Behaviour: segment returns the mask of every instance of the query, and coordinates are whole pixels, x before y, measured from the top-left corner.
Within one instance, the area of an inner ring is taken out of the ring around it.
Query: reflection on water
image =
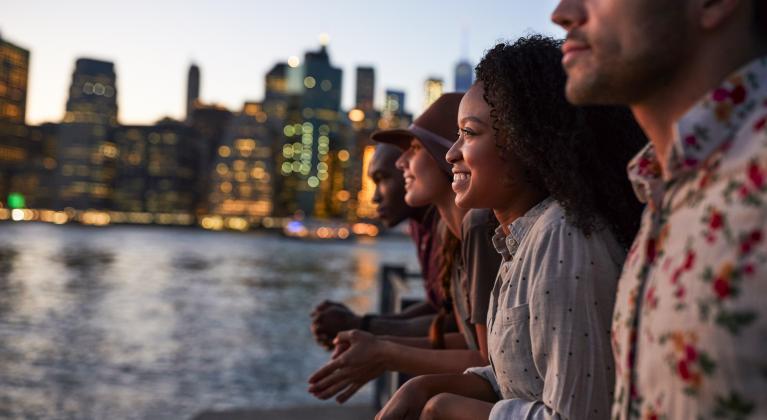
[[[378,265],[385,262],[406,264],[415,270],[414,250],[406,239],[392,239],[363,244],[298,242],[270,236],[205,232],[191,229],[112,227],[107,229],[29,224],[1,224],[0,229],[0,418],[188,418],[205,409],[286,406],[317,402],[305,392],[307,376],[329,356],[313,344],[308,328],[308,311],[324,297],[344,301],[361,311],[369,310],[373,303]],[[357,397],[363,400],[370,397],[369,392]]]

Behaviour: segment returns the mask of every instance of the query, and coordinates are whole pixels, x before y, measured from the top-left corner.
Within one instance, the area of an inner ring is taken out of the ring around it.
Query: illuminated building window
[[[330,91],[332,88],[332,83],[328,80],[323,80],[321,83],[321,89],[326,92]]]
[[[284,157],[289,159],[293,157],[294,153],[293,151],[293,147],[290,145],[284,145],[283,148],[283,155]]]
[[[309,89],[315,88],[316,82],[315,78],[311,76],[308,76],[304,78],[304,86]]]
[[[307,184],[312,188],[316,188],[320,183],[318,178],[313,176],[307,180]]]
[[[295,133],[295,128],[291,125],[286,125],[283,130],[283,133],[288,137],[292,137]]]
[[[232,191],[232,184],[228,182],[224,182],[220,184],[220,190],[223,192],[228,194],[229,193]]]
[[[364,121],[365,117],[365,112],[359,109],[352,109],[348,114],[348,118],[353,122],[360,122]]]
[[[231,149],[227,146],[220,146],[218,150],[219,156],[224,157],[229,157],[231,154]]]
[[[255,147],[255,141],[252,139],[238,139],[235,143],[237,149],[241,151],[252,151]]]
[[[343,162],[347,161],[349,159],[350,155],[348,151],[346,150],[340,150],[338,153],[338,159]]]
[[[255,179],[259,180],[264,178],[265,172],[263,168],[257,167],[251,171],[251,175],[253,179]]]
[[[227,174],[229,170],[227,165],[223,163],[219,163],[216,167],[216,172],[221,175],[225,175]]]
[[[338,201],[345,202],[349,200],[350,198],[350,194],[349,192],[345,190],[340,190],[336,195],[336,197]]]

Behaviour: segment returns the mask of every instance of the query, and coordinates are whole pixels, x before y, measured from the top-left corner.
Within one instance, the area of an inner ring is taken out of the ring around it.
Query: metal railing
[[[379,276],[379,313],[383,314],[400,312],[405,307],[418,301],[407,297],[408,293],[413,291],[411,285],[413,280],[418,280],[422,278],[420,273],[408,272],[404,266],[383,264]],[[394,393],[408,378],[404,375],[397,372],[387,372],[377,378],[374,384],[373,406],[380,410]]]

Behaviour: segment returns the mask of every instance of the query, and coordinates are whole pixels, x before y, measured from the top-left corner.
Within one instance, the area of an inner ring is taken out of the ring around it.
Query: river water
[[[404,237],[381,238],[367,242],[301,242],[267,234],[214,232],[183,228],[113,226],[106,228],[26,223],[0,223],[0,418],[111,419],[187,419],[204,410],[276,407],[316,404],[316,400],[306,392],[306,379],[329,355],[314,344],[308,326],[310,309],[325,297],[343,301],[359,311],[372,310],[377,304],[377,272],[382,263],[404,264],[414,271],[417,267],[413,245]],[[371,400],[371,389],[365,389],[355,398],[359,403]]]

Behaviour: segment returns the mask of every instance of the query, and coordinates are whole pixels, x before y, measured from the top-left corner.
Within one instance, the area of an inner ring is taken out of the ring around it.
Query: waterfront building
[[[423,110],[425,110],[441,96],[444,92],[444,83],[441,78],[431,77],[426,80],[424,84],[424,97]]]
[[[119,222],[126,222],[172,224],[192,224],[200,200],[199,179],[203,168],[202,151],[204,146],[195,130],[181,122],[166,118],[151,126],[122,126],[115,130],[112,136],[119,150],[114,191],[114,201],[113,210],[126,213]]]
[[[381,113],[381,117],[378,122],[378,129],[407,128],[412,121],[412,115],[406,112],[405,107],[405,91],[388,89],[385,92],[384,104]]]
[[[184,115],[187,122],[191,121],[193,111],[200,102],[200,69],[196,64],[192,64],[189,68],[187,78],[186,114]]]
[[[92,209],[99,210],[109,210],[112,204],[118,149],[111,137],[112,131],[118,126],[116,76],[113,62],[82,58],[76,61],[69,92],[64,120],[59,127],[56,145],[56,154],[58,162],[56,177],[58,196],[54,207],[58,209],[69,208],[80,210]]]
[[[10,192],[19,192],[20,185],[26,182],[19,177],[27,170],[27,163],[31,160],[33,153],[33,148],[29,140],[29,131],[25,125],[27,87],[29,68],[29,51],[4,39],[0,35],[0,207],[6,202]]]
[[[326,45],[322,45],[319,50],[306,52],[303,62],[287,67],[286,87],[288,104],[283,126],[282,151],[276,155],[276,163],[282,178],[277,198],[277,208],[281,216],[290,216],[297,213],[324,218],[341,216],[326,205],[343,184],[343,169],[350,156],[348,148],[349,138],[344,138],[345,133],[350,132],[345,126],[345,117],[340,111],[342,71],[331,64]]]
[[[474,74],[473,67],[469,61],[463,59],[456,64],[454,74],[454,92],[466,92],[470,88],[473,83],[473,78]]]
[[[249,102],[244,105],[243,110],[230,119],[218,149],[210,179],[210,190],[207,201],[208,205],[207,214],[222,217],[227,223],[233,225],[227,227],[236,229],[246,221],[248,226],[262,223],[262,219],[272,216],[274,195],[272,179],[274,175],[273,146],[273,139],[280,139],[266,123],[266,114],[259,103]]]
[[[375,70],[371,67],[357,67],[356,72],[356,77],[355,108],[361,110],[367,114],[371,113],[374,109],[375,79]]]
[[[113,62],[84,58],[76,60],[75,69],[72,76],[66,108],[64,123],[95,124],[114,128],[117,124],[118,109],[117,102],[116,75]]]

